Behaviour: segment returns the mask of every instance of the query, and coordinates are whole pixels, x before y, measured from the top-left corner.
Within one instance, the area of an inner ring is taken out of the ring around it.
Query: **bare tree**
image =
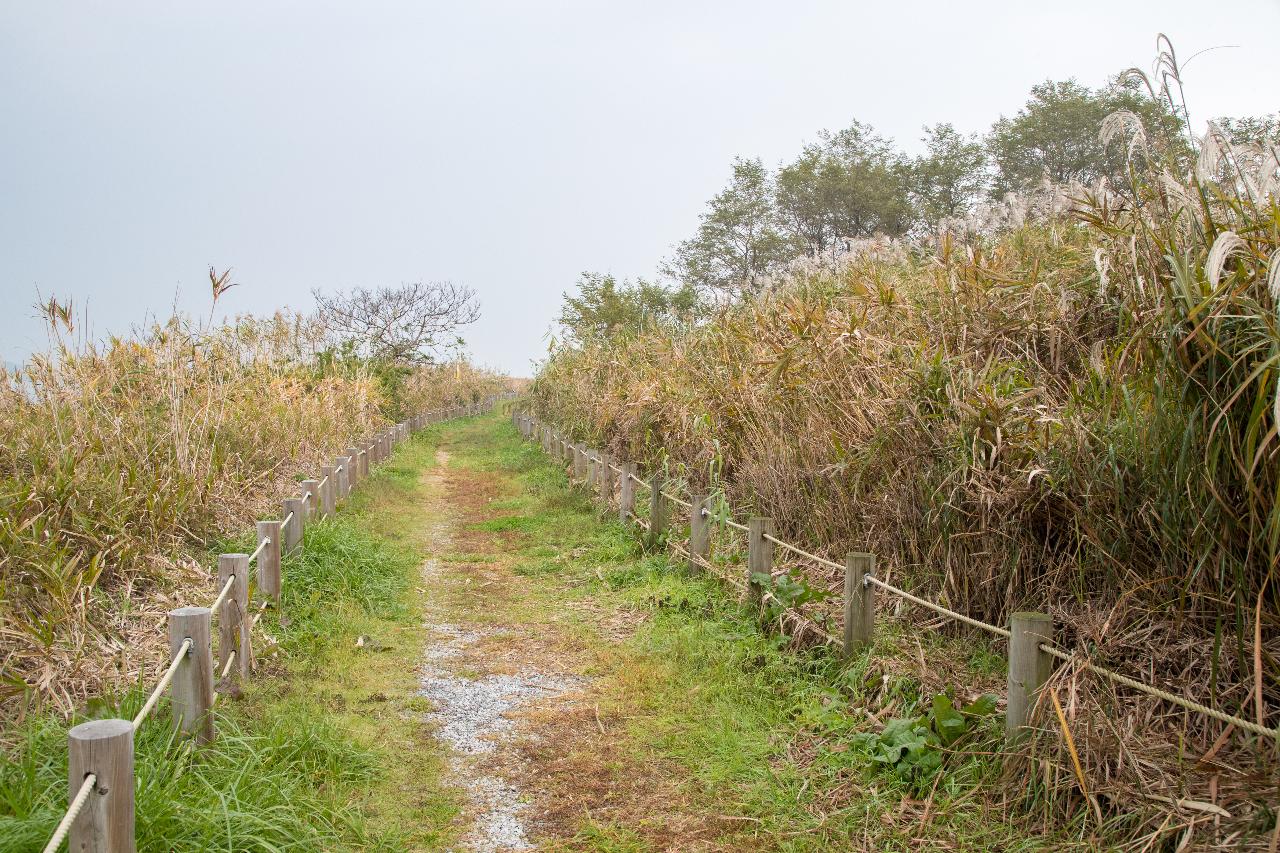
[[[394,361],[429,361],[440,348],[453,341],[445,340],[463,327],[479,319],[479,303],[472,288],[447,282],[417,282],[375,289],[357,288],[330,296],[313,289],[321,318],[341,338],[369,357]]]

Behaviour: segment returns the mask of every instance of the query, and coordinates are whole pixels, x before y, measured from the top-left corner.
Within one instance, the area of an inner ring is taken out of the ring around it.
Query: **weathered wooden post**
[[[650,527],[647,538],[647,547],[654,547],[659,542],[667,527],[667,512],[666,501],[662,493],[665,481],[662,471],[658,470],[653,473],[650,482],[650,502],[649,521]]]
[[[585,456],[583,446],[579,443],[573,444],[573,479],[579,480],[584,478],[586,469]]]
[[[1006,727],[1006,738],[1016,740],[1025,734],[1025,729],[1038,698],[1040,689],[1051,674],[1052,657],[1039,648],[1041,644],[1051,643],[1053,639],[1053,623],[1051,615],[1035,612],[1016,612],[1011,615],[1010,627]]]
[[[747,578],[749,594],[752,601],[762,604],[764,586],[753,577],[758,574],[771,576],[773,561],[773,543],[764,536],[774,536],[774,523],[772,517],[750,517],[748,525],[748,557]]]
[[[624,524],[628,523],[634,515],[636,463],[624,462],[621,466],[621,474],[619,518],[620,522]]]
[[[347,448],[346,451],[350,463],[348,473],[348,479],[349,489],[353,489],[358,486],[361,479],[360,474],[360,448],[353,446]]]
[[[302,495],[305,502],[305,521],[309,522],[312,518],[319,518],[321,514],[321,510],[319,496],[319,480],[311,479],[302,481],[301,485]]]
[[[334,513],[336,504],[335,496],[336,492],[336,471],[333,465],[321,465],[321,484],[319,488],[321,517],[328,517]]]
[[[689,550],[690,557],[689,564],[691,570],[699,570],[699,558],[704,561],[709,557],[710,549],[710,497],[703,494],[694,496],[691,502],[690,517]]]
[[[282,527],[282,547],[284,553],[290,553],[301,544],[305,519],[305,504],[301,498],[288,498],[283,501],[285,517]]]
[[[843,649],[846,657],[870,645],[874,634],[874,587],[867,581],[867,577],[874,575],[876,560],[874,553],[851,553],[846,556],[846,566],[843,600]]]
[[[257,590],[278,603],[281,592],[281,579],[280,568],[282,548],[282,522],[273,520],[256,522],[256,529],[261,550],[257,559]]]
[[[586,485],[589,491],[595,491],[598,482],[599,454],[595,448],[589,448],[586,450],[587,458],[587,474]]]
[[[134,729],[130,720],[104,719],[79,724],[68,732],[68,765],[69,799],[75,798],[90,773],[96,777],[91,793],[69,829],[68,849],[80,853],[131,853],[135,852],[134,773]]]
[[[236,655],[232,671],[245,678],[249,673],[251,652],[250,639],[250,623],[247,617],[248,607],[248,588],[249,558],[247,554],[221,554],[219,558],[219,589],[234,576],[231,587],[218,615],[220,640],[219,647],[219,668],[225,668],[232,653]]]
[[[211,640],[211,610],[203,607],[182,607],[168,613],[168,636],[171,655],[176,655],[186,640],[190,639],[191,645],[175,672],[170,688],[170,707],[179,731],[195,737],[198,743],[208,743],[214,739],[213,717],[211,713],[214,679]]]
[[[357,452],[358,463],[356,467],[358,474],[358,481],[363,482],[369,475],[371,461],[369,455],[369,448],[367,445],[360,448]]]
[[[610,507],[615,489],[614,482],[614,473],[612,465],[613,460],[612,456],[606,453],[600,453],[599,481],[600,489],[599,495],[603,508],[607,511]]]
[[[350,460],[348,456],[339,456],[334,459],[335,464],[336,482],[336,495],[338,500],[345,500],[349,494],[350,490],[350,478],[349,474]]]

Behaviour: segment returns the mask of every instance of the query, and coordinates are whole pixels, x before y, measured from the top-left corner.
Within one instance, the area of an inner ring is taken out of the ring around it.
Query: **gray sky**
[[[733,155],[760,156],[771,166],[791,157],[822,128],[840,128],[857,117],[913,150],[923,124],[949,120],[965,131],[984,131],[1000,113],[1015,113],[1036,81],[1073,76],[1093,86],[1126,66],[1151,67],[1156,32],[1167,32],[1183,58],[1210,46],[1239,45],[1199,56],[1186,69],[1193,119],[1280,110],[1280,0],[1252,2],[937,2],[395,2],[0,2],[0,359],[19,360],[45,340],[31,306],[38,290],[87,306],[93,333],[118,332],[173,305],[204,315],[210,306],[206,268],[232,266],[241,285],[223,297],[229,311],[267,312],[281,305],[311,309],[310,290],[447,278],[473,286],[483,299],[484,319],[465,333],[472,352],[484,363],[527,375],[565,292],[584,269],[650,276],[673,243],[691,234],[706,199],[725,184]]]

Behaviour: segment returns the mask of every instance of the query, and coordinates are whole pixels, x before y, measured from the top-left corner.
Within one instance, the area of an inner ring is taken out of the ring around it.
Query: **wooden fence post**
[[[280,569],[282,549],[282,522],[273,520],[256,522],[256,526],[259,544],[264,543],[258,557],[257,568],[257,590],[278,603],[281,592],[281,578]]]
[[[348,476],[348,486],[349,490],[354,489],[359,483],[361,479],[359,467],[360,467],[360,451],[358,447],[353,446],[347,448],[346,452],[350,461]]]
[[[319,480],[310,479],[302,481],[301,486],[302,494],[305,501],[305,520],[309,522],[313,518],[319,518],[321,515],[321,510],[319,498]]]
[[[631,462],[625,462],[621,465],[622,471],[621,476],[619,519],[622,524],[628,523],[634,515],[635,485],[634,480],[636,473],[636,464]]]
[[[1016,612],[1011,615],[1010,628],[1006,726],[1006,737],[1014,741],[1023,735],[1041,688],[1051,673],[1052,658],[1038,647],[1043,643],[1051,643],[1053,639],[1053,623],[1051,615],[1034,612]]]
[[[68,848],[77,853],[135,853],[135,835],[134,795],[135,791],[133,725],[128,720],[104,719],[79,724],[68,732],[68,766],[69,798],[77,794],[89,774],[96,775],[96,782],[80,813],[70,827]]]
[[[283,501],[286,522],[282,524],[282,546],[284,553],[290,553],[301,544],[305,519],[305,506],[301,498],[290,498]]]
[[[369,455],[370,451],[368,445],[362,447],[357,451],[358,463],[357,468],[359,481],[363,482],[369,475],[371,461]]]
[[[319,487],[321,517],[329,517],[335,512],[336,472],[333,465],[321,465],[321,481],[324,485]]]
[[[773,542],[763,537],[774,534],[774,520],[770,517],[750,517],[748,525],[748,554],[747,579],[750,600],[762,604],[764,586],[753,578],[756,574],[771,575],[773,562]]]
[[[339,456],[334,459],[337,478],[337,498],[344,501],[349,495],[351,482],[349,474],[350,460],[348,456]]]
[[[585,455],[583,451],[583,446],[579,443],[573,444],[573,479],[580,480],[584,478],[586,466],[585,461]]]
[[[665,481],[661,470],[657,470],[653,474],[650,481],[650,506],[649,519],[650,529],[648,533],[647,542],[648,547],[654,547],[666,531],[667,517],[666,501],[662,493]]]
[[[601,457],[599,476],[600,492],[600,498],[603,508],[607,511],[610,507],[615,489],[614,482],[614,472],[612,466],[613,459],[611,455],[602,452]]]
[[[221,554],[219,558],[219,589],[234,575],[235,579],[218,615],[219,625],[219,669],[225,667],[232,652],[237,653],[232,671],[243,677],[249,675],[251,654],[250,637],[250,623],[247,617],[248,605],[248,580],[249,562],[247,554]]]
[[[214,728],[211,710],[213,699],[213,666],[211,640],[211,610],[203,607],[184,607],[169,611],[168,630],[170,653],[175,655],[186,640],[190,639],[192,644],[177,669],[170,687],[170,705],[177,727],[186,734],[194,736],[199,744],[210,743],[214,738]]]
[[[874,554],[864,553],[851,553],[846,556],[846,567],[843,602],[843,649],[846,657],[851,656],[857,651],[870,645],[874,634],[874,587],[865,580],[869,576],[874,575],[876,558]]]
[[[689,563],[690,569],[696,571],[701,569],[697,558],[708,559],[710,550],[710,530],[709,511],[710,498],[706,495],[695,495],[691,501],[690,518],[689,549],[690,558]]]

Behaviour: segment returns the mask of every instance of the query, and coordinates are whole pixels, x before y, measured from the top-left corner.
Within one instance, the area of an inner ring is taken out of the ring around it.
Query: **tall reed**
[[[706,323],[656,325],[558,347],[543,367],[532,389],[539,412],[618,454],[663,466],[701,488],[720,489],[743,510],[774,516],[781,533],[839,558],[850,550],[874,550],[897,580],[985,620],[1003,621],[1013,609],[1046,609],[1056,616],[1063,644],[1134,675],[1268,725],[1280,724],[1280,627],[1277,427],[1280,420],[1280,164],[1275,147],[1233,144],[1213,126],[1197,147],[1198,163],[1179,152],[1152,150],[1133,116],[1116,116],[1105,130],[1130,143],[1131,185],[1058,191],[1071,205],[1048,205],[1039,217],[1008,216],[1005,229],[942,232],[931,244],[871,240],[837,261],[797,261],[772,291],[720,311]],[[1221,724],[1100,683],[1068,668],[1057,675],[1089,786],[1082,790],[1051,715],[1046,735],[1030,742],[1032,796],[1048,787],[1068,810],[1088,806],[1124,834],[1180,837],[1197,815],[1168,804],[1187,798],[1227,807],[1202,841],[1274,825],[1275,746],[1225,734]],[[838,591],[838,578],[798,565],[813,583]]]

